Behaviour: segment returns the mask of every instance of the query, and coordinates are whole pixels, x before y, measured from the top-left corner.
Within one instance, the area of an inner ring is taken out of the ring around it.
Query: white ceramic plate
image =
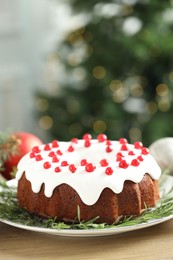
[[[109,228],[99,229],[76,230],[72,229],[59,229],[43,228],[34,226],[30,226],[10,221],[2,219],[0,219],[0,221],[6,224],[19,228],[32,231],[45,233],[55,235],[61,236],[80,237],[102,236],[112,235],[137,230],[144,228],[145,228],[159,224],[169,220],[173,218],[173,215],[169,215],[169,216],[157,219],[153,219],[147,222],[146,222],[131,226],[118,226]],[[167,193],[173,186],[173,177],[169,176],[167,176],[161,191],[162,193],[165,192]],[[11,180],[8,184],[12,186],[17,184],[12,181]]]

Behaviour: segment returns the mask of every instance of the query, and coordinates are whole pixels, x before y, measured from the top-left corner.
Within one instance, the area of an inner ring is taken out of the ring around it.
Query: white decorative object
[[[156,160],[160,167],[164,170],[168,169],[169,170],[173,173],[173,137],[166,137],[157,140],[151,144],[149,148],[150,152]]]

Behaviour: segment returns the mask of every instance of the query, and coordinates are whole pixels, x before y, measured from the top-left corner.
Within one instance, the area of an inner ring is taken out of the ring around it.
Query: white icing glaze
[[[52,148],[52,143],[48,144],[51,146],[51,151],[61,150],[64,155],[58,156],[60,162],[52,162],[52,157],[49,156],[50,151],[45,151],[44,149],[45,145],[41,145],[40,148],[41,152],[37,154],[42,155],[42,160],[38,161],[34,158],[30,158],[30,153],[26,154],[20,161],[18,165],[18,170],[16,175],[16,179],[19,180],[25,171],[26,177],[31,183],[33,192],[38,193],[43,183],[45,184],[45,196],[51,197],[54,189],[59,185],[64,183],[69,185],[76,190],[83,202],[88,205],[93,205],[98,199],[101,193],[106,187],[111,189],[114,193],[121,193],[125,180],[130,180],[138,184],[142,179],[145,173],[147,173],[155,180],[159,179],[161,174],[161,170],[154,158],[150,154],[142,155],[143,161],[140,161],[138,166],[131,165],[131,161],[141,155],[141,149],[135,149],[134,145],[130,144],[126,144],[128,151],[122,151],[121,148],[122,144],[118,141],[112,141],[110,146],[112,150],[111,152],[106,152],[106,141],[100,142],[96,139],[91,139],[91,146],[87,147],[84,147],[84,139],[78,141],[78,143],[66,142],[58,142],[59,146],[58,148]],[[124,155],[123,159],[130,165],[125,169],[119,167],[119,162],[116,161],[116,155],[119,151]],[[88,163],[92,163],[95,168],[93,172],[86,172],[85,167],[80,165],[81,159],[86,159]],[[108,176],[105,172],[106,167],[101,166],[100,161],[105,158],[109,164],[108,166],[113,169],[113,174]],[[61,161],[66,161],[70,164],[74,164],[77,170],[73,173],[69,170],[69,166],[61,166]],[[48,170],[43,167],[44,162],[50,162],[51,167]],[[74,151],[70,152],[68,148],[71,144],[74,148]],[[55,172],[56,166],[60,166],[61,172]],[[128,155],[129,150],[134,152],[134,155]]]

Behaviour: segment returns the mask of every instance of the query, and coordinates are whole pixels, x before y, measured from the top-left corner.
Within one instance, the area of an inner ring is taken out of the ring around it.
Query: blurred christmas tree
[[[100,1],[94,0],[85,1],[75,0],[68,1],[76,13],[84,13],[86,19],[86,24],[75,30],[69,33],[58,47],[54,57],[58,54],[58,60],[64,68],[64,73],[57,75],[61,83],[57,82],[57,88],[52,94],[48,93],[38,93],[37,98],[37,104],[40,123],[43,128],[47,128],[52,138],[64,140],[68,140],[75,136],[80,138],[85,132],[89,132],[94,137],[99,133],[106,133],[110,139],[115,139],[124,136],[131,142],[141,139],[146,146],[157,139],[166,136],[173,136],[173,122],[172,118],[173,114],[172,90],[173,86],[173,69],[172,65],[173,53],[173,1],[121,0],[123,1],[104,0]]]

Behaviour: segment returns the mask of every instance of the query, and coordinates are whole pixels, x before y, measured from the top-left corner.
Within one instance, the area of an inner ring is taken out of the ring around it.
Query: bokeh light
[[[102,120],[96,120],[93,124],[93,130],[97,133],[101,133],[105,132],[107,127],[105,122]]]
[[[51,129],[53,125],[53,121],[51,117],[49,116],[42,116],[39,120],[39,125],[42,129],[47,130]]]
[[[106,71],[104,67],[102,66],[97,66],[93,68],[93,72],[92,72],[94,77],[97,79],[103,79],[105,77],[106,73]]]
[[[165,96],[169,94],[169,89],[167,85],[162,83],[162,84],[157,85],[156,88],[156,92],[158,96]]]

